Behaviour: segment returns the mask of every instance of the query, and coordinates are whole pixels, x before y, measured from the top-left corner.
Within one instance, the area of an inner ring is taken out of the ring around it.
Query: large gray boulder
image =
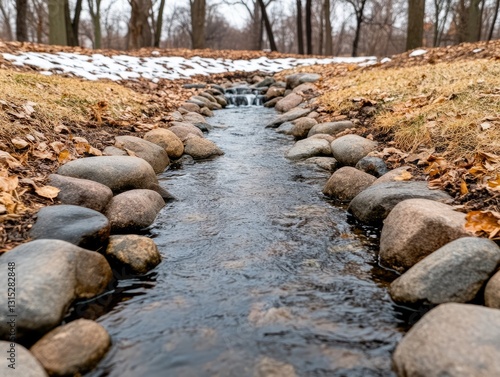
[[[99,324],[93,321],[85,319],[79,319],[56,328],[45,335],[32,346],[30,350],[48,372],[52,376],[70,376],[79,375],[88,371],[94,368],[107,352],[111,345],[111,338],[105,329]]]
[[[337,199],[343,201],[349,201],[351,200],[362,191],[371,185],[376,179],[376,178],[369,174],[363,172],[351,167],[342,167],[332,174],[323,189],[323,194]]]
[[[317,124],[317,122],[315,119],[307,117],[303,117],[297,119],[292,122],[293,126],[291,130],[291,133],[295,138],[300,139],[306,138],[308,133],[311,128]]]
[[[380,177],[388,173],[388,169],[386,164],[382,158],[370,156],[366,156],[359,160],[355,167],[357,169],[363,171],[376,177]]]
[[[99,212],[88,208],[72,205],[55,205],[42,208],[37,214],[37,219],[30,232],[31,239],[53,239],[62,240],[87,249],[94,250],[100,249],[102,245],[107,243],[110,233],[110,224],[107,218]]]
[[[326,156],[331,155],[330,147],[328,141],[321,139],[304,139],[298,141],[286,152],[285,157],[291,160],[299,160],[304,159],[315,156],[322,155]]]
[[[210,140],[203,138],[195,136],[190,136],[185,142],[184,153],[190,155],[193,159],[197,160],[202,159],[206,159],[211,157],[223,155],[224,153],[215,143]]]
[[[139,189],[128,191],[115,196],[111,201],[105,213],[111,224],[111,233],[121,233],[138,231],[151,225],[154,221],[160,210],[164,207],[165,203],[162,197],[157,192],[150,190]]]
[[[61,323],[68,309],[74,300],[80,298],[91,298],[101,293],[108,287],[113,275],[110,267],[104,256],[96,252],[86,250],[64,241],[56,240],[36,240],[19,246],[0,257],[0,281],[8,282],[8,273],[13,271],[16,276],[16,302],[14,308],[9,308],[7,295],[0,295],[0,339],[9,339],[10,331],[9,322],[12,314],[16,314],[16,337],[18,341],[37,338]]]
[[[312,127],[308,133],[308,137],[317,134],[325,134],[334,135],[347,129],[355,127],[351,121],[336,121],[338,122],[333,122],[321,123],[317,124],[313,127]]]
[[[97,211],[102,212],[112,198],[113,194],[110,188],[100,183],[94,181],[64,176],[57,174],[51,174],[49,177],[48,184],[57,188],[60,189],[57,198],[63,204],[80,206],[92,209]]]
[[[286,112],[296,107],[302,103],[303,99],[304,98],[300,95],[295,93],[291,93],[276,103],[275,108],[278,111],[282,112]]]
[[[331,144],[332,155],[343,165],[354,166],[364,157],[369,153],[375,150],[377,146],[376,142],[369,140],[358,135],[350,135],[342,136],[334,140]]]
[[[471,236],[465,229],[465,213],[455,212],[451,206],[431,200],[423,199],[408,199],[397,204],[385,219],[380,241],[380,260],[384,265],[400,271],[406,270],[436,250],[450,242],[461,237]]]
[[[23,346],[14,342],[8,341],[0,341],[0,352],[3,358],[0,373],[0,377],[48,377],[48,374],[38,360]]]
[[[144,135],[144,139],[157,145],[165,149],[169,158],[173,159],[177,159],[181,157],[184,151],[184,146],[182,141],[170,130],[162,128],[158,128],[148,132]]]
[[[322,77],[318,74],[310,73],[296,73],[298,74],[293,74],[286,77],[286,82],[287,88],[292,89],[304,83],[313,83],[319,80]]]
[[[149,188],[153,185],[158,184],[156,175],[151,165],[141,158],[129,156],[103,156],[99,157],[82,158],[67,163],[58,169],[58,174],[78,178],[92,180],[103,184],[107,186],[115,193],[138,188]]]
[[[163,172],[168,166],[170,162],[168,155],[165,149],[149,141],[133,136],[117,136],[115,139],[115,146],[121,149],[133,152],[135,156],[143,159],[149,163],[157,174]]]
[[[393,356],[393,365],[398,376],[433,377],[493,377],[500,376],[500,359],[498,355],[500,351],[500,311],[475,305],[448,303],[439,306],[428,313],[409,331],[397,347]]]
[[[492,308],[500,309],[500,271],[498,271],[488,282],[485,289],[485,305]]]
[[[426,182],[416,181],[411,181],[407,182],[390,182],[377,184],[373,184],[354,198],[347,209],[359,220],[365,223],[376,224],[380,224],[388,215],[391,210],[399,203],[408,199],[420,198],[444,202],[452,199],[449,195],[442,191],[429,189]]]
[[[468,302],[473,300],[485,283],[495,271],[500,262],[500,249],[493,241],[483,238],[467,237],[452,241],[434,252],[416,264],[391,284],[390,289],[390,294],[394,301],[407,304],[421,303],[428,304],[440,304],[448,302]]]
[[[124,267],[129,272],[135,274],[144,274],[156,266],[161,262],[161,256],[155,243],[153,240],[147,237],[132,234],[130,235],[119,235],[111,236],[105,254],[112,264]]]
[[[266,127],[271,128],[275,128],[282,124],[283,123],[292,121],[299,118],[307,116],[307,115],[313,110],[308,108],[296,107],[281,115],[276,118],[272,121],[266,125]]]

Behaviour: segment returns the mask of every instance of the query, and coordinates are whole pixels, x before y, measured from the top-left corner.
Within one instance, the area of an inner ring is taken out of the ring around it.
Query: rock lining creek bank
[[[198,376],[500,376],[500,248],[490,240],[473,237],[464,230],[465,215],[454,210],[447,193],[429,189],[426,182],[409,181],[408,166],[390,170],[376,152],[378,142],[354,134],[356,121],[320,122],[313,105],[318,92],[314,82],[321,77],[314,74],[295,74],[280,82],[271,77],[219,86],[197,85],[198,93],[174,112],[168,128],[156,128],[142,137],[118,136],[114,146],[106,148],[104,156],[78,159],[64,164],[49,180],[59,191],[60,204],[41,209],[31,232],[31,240],[0,257],[0,279],[13,288],[13,296],[0,296],[0,335],[3,355],[11,355],[16,369],[2,368],[0,376]],[[247,106],[263,102],[265,107]]]

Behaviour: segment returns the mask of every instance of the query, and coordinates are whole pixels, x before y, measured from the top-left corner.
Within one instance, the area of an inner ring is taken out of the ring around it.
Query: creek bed
[[[178,199],[166,205],[150,231],[165,260],[150,274],[140,278],[123,280],[103,308],[85,309],[101,315],[98,320],[110,333],[114,343],[110,352],[88,376],[149,376],[305,376],[391,376],[391,354],[407,325],[401,313],[389,299],[386,282],[394,276],[378,267],[375,254],[376,231],[361,229],[351,222],[344,208],[333,205],[320,192],[329,174],[310,165],[292,163],[284,158],[284,153],[292,144],[289,138],[264,127],[276,114],[274,110],[254,107],[239,107],[216,112],[208,121],[216,127],[208,136],[226,153],[222,157],[170,170],[159,176],[162,184]]]

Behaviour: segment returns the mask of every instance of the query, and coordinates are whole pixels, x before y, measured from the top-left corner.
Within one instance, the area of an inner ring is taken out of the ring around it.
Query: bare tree
[[[332,32],[331,15],[331,11],[330,0],[324,0],[324,4],[323,13],[325,21],[325,55],[332,55],[333,53],[333,39]]]
[[[71,11],[70,7],[69,0],[65,0],[65,9],[64,7],[65,13],[66,26],[67,38],[67,44],[71,46],[79,46],[79,26],[82,9],[82,4],[83,0],[76,0],[75,7],[73,17],[71,17]]]
[[[129,0],[131,7],[131,15],[129,23],[128,44],[128,49],[137,49],[143,47],[152,46],[153,36],[148,20],[152,5],[151,0]]]
[[[27,22],[28,0],[16,0],[16,37],[17,41],[23,42],[28,40],[27,26]]]
[[[12,28],[10,21],[10,13],[8,8],[4,1],[0,0],[0,13],[2,14],[3,22],[6,34],[7,39],[11,40],[13,39],[13,35]]]
[[[101,17],[101,0],[88,0],[89,11],[93,28],[93,49],[100,49],[102,45]]]
[[[296,20],[297,24],[297,33],[298,49],[298,53],[300,54],[304,54],[304,50],[303,29],[302,8],[302,4],[301,0],[296,0],[296,8],[297,16]]]
[[[201,49],[205,48],[205,27],[206,5],[206,0],[190,0],[191,20],[191,29],[192,49]]]
[[[366,5],[368,0],[346,0],[353,8],[356,22],[355,33],[353,41],[352,50],[352,56],[354,57],[358,56],[358,49],[361,32],[361,28],[364,21],[365,16],[364,14]]]
[[[494,30],[498,15],[500,4],[500,0],[496,0],[493,12],[493,17],[491,25],[489,31],[487,40],[489,41],[491,40],[493,36]]]
[[[408,9],[408,16],[407,35],[406,50],[410,50],[422,46],[424,26],[425,8],[425,0],[409,0]]]
[[[165,0],[160,0],[160,2],[157,16],[155,20],[154,35],[154,47],[160,47],[161,38],[163,26],[163,20],[165,4]]]
[[[263,0],[258,0],[262,15],[264,24],[266,29],[266,31],[269,41],[271,51],[277,51],[277,48],[276,43],[274,37],[272,26],[267,13],[267,7]]]
[[[49,43],[55,45],[67,45],[66,19],[65,4],[65,0],[52,0],[48,2],[49,16]]]
[[[443,33],[445,28],[448,21],[448,17],[452,8],[452,0],[434,0],[434,25],[433,46],[436,47],[440,45]]]
[[[306,0],[306,36],[307,50],[307,54],[311,55],[313,53],[312,40],[312,0]]]

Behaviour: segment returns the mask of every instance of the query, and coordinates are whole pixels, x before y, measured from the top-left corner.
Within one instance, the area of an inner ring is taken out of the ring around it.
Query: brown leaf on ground
[[[52,186],[46,185],[48,186],[44,186],[36,188],[35,191],[39,196],[50,199],[56,198],[58,194],[61,190],[57,188]]]
[[[499,239],[498,234],[500,231],[500,213],[495,211],[491,211],[474,211],[467,213],[466,220],[465,229],[470,232],[475,234],[477,236],[482,236],[486,235],[489,239]]]

